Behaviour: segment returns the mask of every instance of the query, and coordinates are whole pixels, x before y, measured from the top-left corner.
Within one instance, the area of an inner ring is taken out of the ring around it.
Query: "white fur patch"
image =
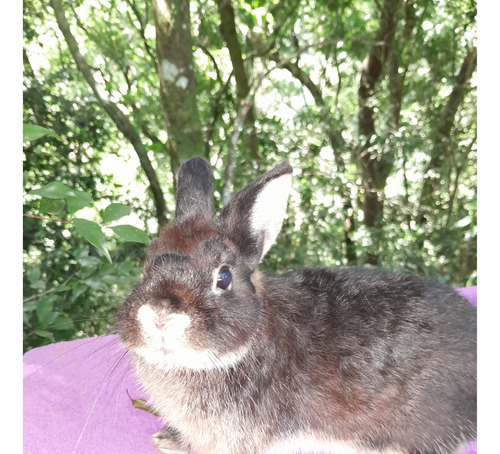
[[[289,193],[291,188],[292,174],[285,174],[267,183],[258,195],[252,209],[250,217],[251,226],[254,232],[260,234],[265,233],[263,252],[261,258],[262,259],[271,247],[280,231],[286,210]]]
[[[157,314],[149,305],[142,305],[138,311],[138,318],[143,328],[145,336],[159,342],[168,343],[169,341],[176,342],[181,340],[187,327],[190,325],[190,319],[188,315],[184,314],[175,314],[163,315]]]
[[[148,305],[143,305],[138,311],[138,319],[141,325],[146,346],[135,349],[136,353],[143,357],[149,363],[155,365],[165,370],[184,368],[195,370],[223,369],[228,368],[241,361],[248,351],[248,346],[243,346],[235,352],[218,355],[209,349],[195,350],[188,345],[185,338],[185,332],[191,323],[189,316],[185,314],[170,314],[163,317]]]
[[[303,434],[297,434],[296,436],[282,440],[266,451],[265,454],[305,453],[314,452],[337,454],[404,454],[399,451],[390,449],[382,451],[361,448],[353,443],[349,442],[338,441],[323,439],[305,433]]]

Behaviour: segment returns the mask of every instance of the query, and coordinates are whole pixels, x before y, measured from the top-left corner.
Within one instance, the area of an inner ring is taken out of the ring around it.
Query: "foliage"
[[[25,252],[25,286],[24,293],[28,296],[24,299],[23,310],[24,335],[25,347],[45,344],[77,335],[90,335],[110,328],[109,313],[115,302],[103,293],[117,292],[120,288],[130,288],[130,279],[137,278],[136,264],[129,260],[122,260],[114,266],[109,252],[110,248],[116,248],[116,244],[109,246],[110,242],[102,231],[103,227],[130,214],[130,206],[121,203],[113,202],[101,211],[101,223],[74,217],[71,221],[38,216],[30,214],[28,219],[36,219],[73,226],[74,232],[65,229],[60,233],[68,243],[83,244],[78,234],[93,246],[110,263],[104,264],[99,256],[89,255],[89,247],[81,246],[74,251],[68,250],[61,254],[64,248],[62,244],[47,255],[53,260],[57,258],[63,261],[63,269],[53,264],[51,268],[53,280],[52,286],[47,288],[50,274],[42,270],[44,255],[40,253],[41,263],[29,256],[30,248]],[[46,215],[57,215],[65,219],[93,203],[89,193],[73,189],[59,181],[53,181],[46,185],[30,191],[25,197],[33,196],[40,197],[38,211]],[[111,230],[122,240],[136,243],[149,244],[149,237],[141,230],[129,224],[110,226]],[[35,125],[25,124],[23,130],[23,141],[28,142],[47,136],[54,137],[62,140],[57,134],[45,128]],[[46,251],[50,240],[45,242]],[[84,299],[89,298],[91,304]]]
[[[219,210],[224,189],[237,190],[280,161],[289,160],[296,172],[283,232],[263,263],[263,268],[275,271],[304,266],[376,266],[429,276],[459,286],[476,284],[476,114],[475,59],[470,57],[476,42],[475,1],[463,0],[384,0],[275,1],[235,0],[229,3],[234,10],[236,35],[221,34],[222,8],[217,0],[190,0],[196,103],[205,146],[198,151],[214,166],[216,205]],[[145,0],[52,1],[49,8],[39,0],[24,2],[24,121],[29,135],[24,147],[25,214],[62,221],[24,217],[25,349],[59,340],[102,333],[112,328],[112,309],[123,300],[139,275],[146,238],[158,230],[158,194],[151,179],[151,169],[159,181],[169,216],[175,206],[173,169],[183,156],[174,156],[173,134],[167,134],[169,108],[161,103],[153,3]],[[383,11],[388,9],[395,21],[394,38],[386,42],[387,58],[380,56],[381,72],[366,100],[360,96],[360,79],[372,50],[384,47],[374,39],[383,25]],[[57,24],[54,8],[60,5],[101,95],[86,82]],[[373,115],[373,132],[368,139],[360,133],[360,106],[364,103]],[[368,224],[366,202],[373,187],[379,202],[378,223]],[[380,172],[367,172],[364,149],[379,162]],[[111,104],[122,113],[127,129],[108,113]],[[235,45],[243,61],[242,69],[230,47]],[[256,150],[252,149],[251,134],[258,138]],[[242,118],[243,106],[249,107],[247,119]],[[127,177],[121,177],[119,169],[127,169]],[[432,182],[432,191],[427,191],[425,182]]]

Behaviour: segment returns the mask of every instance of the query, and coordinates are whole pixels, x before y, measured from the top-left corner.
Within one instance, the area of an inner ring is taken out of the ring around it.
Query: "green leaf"
[[[55,199],[64,199],[68,197],[76,197],[75,190],[74,190],[63,183],[59,181],[54,181],[38,189],[35,189],[29,192],[29,194],[37,195],[48,198]]]
[[[28,142],[36,140],[44,136],[48,135],[62,141],[62,138],[54,132],[46,128],[37,125],[31,124],[23,124],[23,142]]]
[[[116,275],[105,275],[101,277],[101,281],[108,285],[113,285],[117,284],[117,280],[118,280]]]
[[[39,267],[31,267],[25,271],[25,274],[28,280],[32,283],[37,281],[40,280],[41,276],[41,271]]]
[[[81,209],[91,204],[92,200],[91,196],[87,193],[79,190],[73,190],[74,194],[66,197],[68,207],[68,211],[72,214]]]
[[[31,300],[23,304],[23,312],[31,312],[35,310],[36,310],[36,306],[37,302],[35,300]]]
[[[30,283],[30,288],[37,290],[45,290],[46,286],[45,282],[42,280],[38,280],[40,281],[37,281]]]
[[[108,223],[115,220],[119,219],[130,214],[130,206],[119,203],[112,203],[103,210],[102,217],[104,223]]]
[[[103,291],[108,289],[108,285],[104,282],[103,282],[101,278],[97,277],[93,277],[86,279],[84,282],[84,284],[91,288],[95,290]]]
[[[90,205],[92,201],[91,195],[83,191],[73,189],[59,181],[54,181],[40,188],[30,191],[29,194],[38,195],[50,199],[66,199],[68,207],[68,211],[72,214],[84,207]]]
[[[83,219],[76,218],[73,220],[73,224],[77,232],[85,238],[89,242],[97,248],[107,259],[110,263],[112,262],[111,257],[108,250],[106,246],[106,239],[99,225],[94,222]]]
[[[165,145],[160,142],[154,142],[149,146],[150,150],[154,151],[155,152],[164,152],[166,147],[165,146]]]
[[[76,261],[83,267],[93,267],[101,265],[102,263],[101,259],[99,257],[91,256],[84,256]]]
[[[150,243],[150,238],[146,233],[139,229],[133,226],[129,225],[119,225],[111,228],[116,234],[126,241],[148,244]]]
[[[45,330],[37,330],[34,334],[40,337],[46,338],[52,341],[53,342],[55,342],[54,334]]]
[[[44,290],[46,286],[45,281],[42,277],[41,274],[40,268],[36,267],[32,267],[34,268],[27,269],[25,272],[26,276],[30,283],[30,288],[38,290]]]
[[[58,313],[54,312],[53,303],[52,299],[48,298],[42,298],[37,302],[36,307],[36,312],[39,320],[39,324],[46,326],[53,321],[57,314]]]
[[[42,213],[49,214],[57,215],[62,213],[64,209],[66,204],[64,199],[55,199],[43,197],[40,202],[40,210]]]
[[[70,298],[73,302],[76,300],[84,293],[88,290],[88,287],[85,285],[78,285],[73,291]]]
[[[56,330],[61,330],[59,331],[68,330],[74,328],[73,322],[72,321],[67,314],[59,314],[51,326],[51,329]]]

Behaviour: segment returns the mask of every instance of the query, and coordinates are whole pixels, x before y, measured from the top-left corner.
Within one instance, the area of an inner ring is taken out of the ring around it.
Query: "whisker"
[[[72,453],[75,453],[79,445],[89,423],[90,419],[101,396],[105,388],[105,386],[109,381],[113,373],[117,368],[120,363],[127,354],[128,353],[126,350],[122,350],[119,357],[103,379],[98,393],[89,411],[83,427]],[[115,342],[109,342],[105,345],[108,346]]]
[[[87,359],[96,353],[111,346],[111,345],[116,344],[118,347],[120,344],[120,338],[116,337],[111,339],[105,343],[82,358],[83,359]],[[114,353],[117,351],[113,352]]]
[[[68,350],[58,355],[42,365],[25,377],[23,379],[24,382],[28,381],[30,378],[45,367],[51,364],[59,359],[64,356],[73,352],[78,349],[83,347],[91,343],[98,341],[103,338],[99,336],[100,337],[88,338],[88,342],[82,342]],[[119,341],[117,338],[109,340],[101,347],[85,357],[87,358],[97,351],[103,348]]]

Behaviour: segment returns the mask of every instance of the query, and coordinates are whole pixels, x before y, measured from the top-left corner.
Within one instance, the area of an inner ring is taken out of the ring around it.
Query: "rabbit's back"
[[[378,448],[395,443],[412,453],[412,446],[429,446],[429,452],[440,452],[440,448],[457,446],[459,440],[474,438],[476,430],[476,312],[468,301],[446,286],[414,276],[361,269],[330,270],[322,269],[306,269],[287,273],[279,277],[267,276],[263,279],[266,297],[265,308],[272,314],[275,340],[288,354],[288,366],[302,382],[299,386],[309,401],[304,410],[312,412],[302,418],[313,420],[326,431],[333,425],[340,439],[363,440],[364,444]]]

